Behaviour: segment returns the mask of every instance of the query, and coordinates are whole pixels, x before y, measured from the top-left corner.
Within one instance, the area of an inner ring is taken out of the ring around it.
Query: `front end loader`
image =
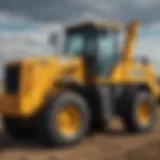
[[[145,132],[150,130],[154,127],[156,118],[156,98],[158,97],[157,84],[157,80],[154,68],[151,64],[136,63],[133,58],[137,31],[139,23],[135,21],[126,26],[126,40],[122,51],[118,51],[118,37],[120,30],[119,26],[115,23],[95,22],[91,21],[65,27],[65,35],[66,35],[63,55],[56,55],[36,58],[30,57],[20,60],[9,62],[5,65],[4,74],[4,93],[0,98],[0,111],[6,132],[11,136],[15,138],[21,138],[33,136],[40,137],[40,140],[48,144],[66,146],[79,143],[86,136],[89,131],[104,131],[108,123],[114,116],[119,115],[123,120],[127,130],[134,132]]]

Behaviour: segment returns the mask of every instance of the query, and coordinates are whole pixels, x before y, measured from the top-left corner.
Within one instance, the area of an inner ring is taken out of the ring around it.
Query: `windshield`
[[[71,31],[73,32],[68,32],[66,38],[66,45],[65,52],[66,52],[68,56],[79,56],[83,54],[84,53],[90,53],[94,50],[95,42],[95,34],[96,34],[95,30],[91,29],[80,29],[82,30]]]

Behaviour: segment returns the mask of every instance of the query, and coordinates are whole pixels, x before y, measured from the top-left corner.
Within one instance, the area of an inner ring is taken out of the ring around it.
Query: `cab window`
[[[113,32],[101,32],[98,37],[98,63],[97,61],[98,65],[97,70],[98,74],[104,75],[102,74],[107,74],[107,73],[110,69],[114,63],[116,58],[117,52],[116,44],[117,38],[115,33]]]

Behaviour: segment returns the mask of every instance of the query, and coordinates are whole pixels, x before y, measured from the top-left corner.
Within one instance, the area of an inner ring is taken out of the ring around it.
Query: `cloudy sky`
[[[52,49],[47,42],[48,35],[53,31],[60,32],[60,31],[64,24],[79,21],[90,19],[103,19],[108,21],[111,20],[117,20],[125,23],[137,17],[142,23],[139,34],[136,50],[136,54],[139,55],[145,54],[150,56],[157,68],[160,63],[160,44],[160,1],[156,0],[133,0],[135,1],[127,0],[0,0],[0,65],[4,62],[5,59],[22,57],[28,55],[40,55],[46,53],[46,54],[50,53]]]

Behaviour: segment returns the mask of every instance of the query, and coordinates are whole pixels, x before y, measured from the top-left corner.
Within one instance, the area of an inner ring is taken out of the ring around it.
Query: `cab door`
[[[115,65],[116,64],[118,59],[119,59],[118,46],[118,40],[117,33],[114,31],[101,31],[98,33],[97,42],[97,49],[96,72],[96,76],[107,76],[111,73],[112,69]]]

